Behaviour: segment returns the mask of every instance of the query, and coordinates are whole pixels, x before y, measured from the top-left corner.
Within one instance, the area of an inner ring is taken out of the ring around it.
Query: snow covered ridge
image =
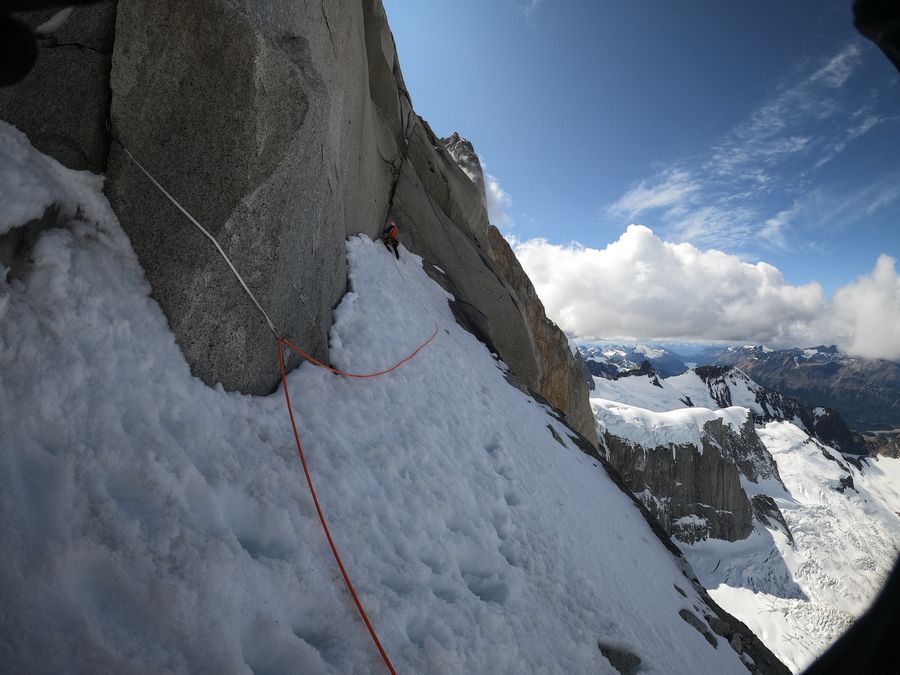
[[[704,408],[685,408],[668,412],[656,413],[634,406],[610,401],[595,407],[595,413],[604,430],[615,435],[629,440],[644,448],[685,444],[700,446],[705,425],[712,420],[721,419],[738,434],[748,418],[748,410],[735,406],[720,410],[712,410]]]
[[[818,346],[814,348],[777,350],[749,347],[707,353],[709,363],[738,366],[758,383],[799,400],[809,407],[824,406],[837,410],[855,432],[868,432],[900,429],[900,362],[850,357],[833,347]]]
[[[592,400],[613,464],[619,467],[630,487],[664,522],[713,597],[744,622],[796,673],[824,651],[866,608],[883,585],[900,547],[900,460],[885,457],[847,461],[842,454],[810,436],[801,419],[763,420],[778,409],[775,391],[760,399],[761,387],[736,368],[703,377],[695,371],[654,383],[647,374],[610,381],[597,378]],[[733,454],[734,441],[695,444],[693,448],[658,444],[667,439],[654,431],[690,413],[700,420],[719,406],[732,403],[759,426],[748,425],[741,439],[755,450],[741,459]],[[726,479],[707,477],[713,496],[706,504],[694,503],[685,495],[693,489],[690,480],[708,455],[718,455]],[[748,509],[741,504],[750,504],[751,523],[741,538],[724,536],[735,531],[724,511],[738,521]],[[739,484],[733,482],[730,460],[734,465]],[[682,409],[688,400],[697,407]],[[811,409],[812,418],[824,416]]]
[[[206,386],[192,376],[95,176],[65,171],[29,149],[19,165],[44,182],[48,165],[77,205],[79,217],[39,235],[27,276],[0,280],[0,534],[0,668],[3,672],[372,673],[382,666],[341,585],[304,486],[280,391],[265,397],[242,396]],[[338,545],[385,646],[401,673],[616,673],[609,660],[638,657],[645,673],[740,673],[753,661],[761,672],[784,672],[748,631],[715,608],[685,574],[690,568],[660,542],[633,501],[609,478],[597,460],[577,449],[569,429],[533,399],[510,386],[487,349],[453,321],[445,292],[425,275],[420,259],[403,250],[398,266],[380,245],[360,236],[347,242],[350,290],[336,309],[330,340],[334,365],[350,370],[376,370],[407,354],[440,323],[437,342],[389,377],[352,382],[306,364],[288,375],[310,465]],[[743,655],[725,642],[737,636]]]

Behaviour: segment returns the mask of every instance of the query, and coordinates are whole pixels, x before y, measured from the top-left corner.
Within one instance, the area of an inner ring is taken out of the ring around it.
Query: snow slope
[[[43,234],[33,252],[34,266],[26,281],[0,281],[0,547],[0,668],[3,672],[380,673],[382,666],[338,576],[303,481],[281,393],[251,398],[208,387],[192,377],[95,177],[69,172],[30,149],[1,159],[5,191],[18,180],[31,186],[22,213],[40,213],[55,190],[77,201],[81,220]],[[445,293],[423,272],[421,260],[403,249],[399,264],[379,245],[358,237],[347,242],[351,289],[334,313],[331,359],[341,369],[376,370],[401,359],[440,325],[438,340],[390,376],[361,381],[344,379],[307,364],[288,375],[309,464],[339,547],[374,624],[401,673],[613,673],[596,646],[600,638],[640,654],[644,673],[743,673],[737,654],[722,643],[715,649],[677,613],[701,604],[675,559],[653,534],[635,506],[591,459],[568,441],[567,429],[534,400],[510,386],[486,348],[454,323]],[[0,122],[0,142],[21,145],[22,137]],[[182,222],[159,222],[159,228],[184,227]]]
[[[635,375],[612,380],[600,377],[594,377],[595,388],[590,393],[590,397],[623,403],[658,412],[664,412],[686,407],[685,393],[670,383],[671,378],[665,379],[655,374],[649,375]],[[718,406],[713,405],[706,407],[714,408]]]
[[[609,399],[640,406],[652,411],[663,412],[685,407],[688,400],[696,407],[714,409],[718,408],[719,404],[711,394],[709,386],[694,370],[689,370],[683,374],[666,378],[656,377],[660,387],[653,383],[654,379],[639,375],[624,377],[617,380],[609,380],[595,377],[595,390],[590,393],[592,397]],[[745,408],[760,416],[765,416],[766,412],[756,399],[761,387],[736,367],[724,376],[732,405]]]
[[[738,368],[734,368],[723,377],[732,405],[746,408],[758,416],[764,416],[769,414],[757,401],[758,393],[762,388]],[[681,375],[666,379],[666,383],[690,397],[695,406],[716,408],[718,404],[710,392],[710,386],[693,370],[689,370]],[[796,417],[793,421],[799,426],[803,424]]]

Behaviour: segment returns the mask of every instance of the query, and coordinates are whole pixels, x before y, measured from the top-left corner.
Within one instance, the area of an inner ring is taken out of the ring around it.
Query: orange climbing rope
[[[280,338],[279,342],[293,351],[303,358],[320,367],[333,373],[346,377],[362,379],[371,378],[390,373],[411,360],[423,349],[436,338],[439,329],[437,323],[435,323],[433,334],[406,357],[394,365],[387,369],[375,372],[362,374],[352,373],[346,372],[335,368],[316,359],[308,354],[285,338]]]
[[[172,196],[134,156],[116,135],[110,132],[111,138],[171,203],[179,209],[212,243],[264,319],[270,331],[277,341],[280,373],[290,420],[298,452],[304,473],[318,516],[319,520],[344,581],[376,647],[391,675],[397,675],[395,668],[380,641],[345,568],[329,528],[317,496],[308,467],[302,446],[289,394],[284,357],[284,346],[288,347],[301,357],[320,367],[342,376],[354,378],[371,378],[390,373],[411,360],[423,349],[436,338],[439,328],[436,322],[433,334],[406,357],[391,367],[377,372],[363,374],[349,373],[332,367],[314,358],[280,335],[273,322],[261,305],[222,247],[211,233],[206,229]]]
[[[322,510],[307,464],[293,411],[286,375],[284,356],[284,347],[288,347],[299,355],[317,366],[339,375],[354,378],[371,378],[389,373],[411,360],[434,339],[439,331],[436,323],[433,334],[410,354],[390,368],[376,372],[363,374],[349,373],[332,367],[312,357],[285,338],[278,338],[278,356],[281,379],[292,429],[305,477],[323,530],[347,588],[360,614],[378,651],[391,674],[396,675],[396,671],[388,655],[382,645],[345,568]]]

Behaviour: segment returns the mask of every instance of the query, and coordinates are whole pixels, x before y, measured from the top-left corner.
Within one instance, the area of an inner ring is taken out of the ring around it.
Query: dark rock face
[[[639,672],[641,664],[641,659],[638,655],[631,652],[621,646],[608,643],[602,641],[598,641],[598,646],[602,654],[621,675],[634,675]]]
[[[707,356],[717,365],[735,365],[762,386],[776,390],[810,408],[820,406],[838,411],[850,429],[860,432],[900,428],[900,364],[888,361],[853,358],[840,353],[833,347],[820,346],[809,350],[794,349],[774,351],[758,347],[721,350]]]
[[[587,385],[589,391],[594,391],[596,386],[589,368],[582,356],[580,350],[573,351],[573,353],[577,367],[582,377]]]
[[[781,530],[786,536],[790,544],[793,546],[794,542],[792,533],[784,518],[782,513],[772,497],[764,494],[753,495],[752,504],[755,517],[759,520],[768,528]]]
[[[568,339],[559,327],[547,318],[543,306],[532,284],[519,263],[509,245],[496,227],[491,226],[488,233],[491,250],[504,278],[511,286],[521,313],[525,318],[539,356],[538,362],[541,367],[534,381],[526,381],[528,386],[554,406],[564,412],[570,425],[596,445],[598,441],[594,418],[590,405],[584,372],[569,346]]]
[[[714,647],[719,646],[717,641],[703,621],[688,609],[681,609],[678,615],[687,623],[700,632],[710,645]]]
[[[72,168],[103,172],[107,163],[108,141],[106,129],[110,99],[109,79],[117,5],[111,1],[74,8],[59,27],[51,26],[38,33],[38,57],[36,65],[29,75],[15,86],[0,88],[0,116],[26,134],[36,148]],[[19,15],[20,19],[36,30],[57,13],[50,9]]]
[[[738,434],[720,419],[709,421],[704,425],[701,448],[691,444],[669,445],[652,448],[643,448],[606,432],[603,439],[612,465],[619,471],[629,489],[636,494],[669,534],[687,543],[710,537],[734,541],[748,537],[752,529],[753,507],[741,485],[741,474],[754,481],[762,477],[777,476],[777,469],[756,435],[750,418]]]
[[[695,373],[706,383],[711,396],[720,408],[728,407],[732,405],[732,399],[730,389],[724,381],[724,377],[732,370],[728,367],[716,366],[703,366],[695,369]]]
[[[872,456],[883,455],[887,457],[894,458],[900,457],[900,435],[894,435],[896,436],[885,438],[880,437],[872,440],[868,446],[870,450],[869,454]]]
[[[371,118],[369,93],[349,86],[354,77],[364,80],[367,68],[365,44],[353,44],[324,57],[328,35],[321,14],[308,15],[302,7],[252,5],[251,11],[219,0],[143,2],[119,1],[112,82],[112,128],[135,155],[216,236],[281,331],[296,338],[313,356],[325,357],[331,310],[345,290],[343,243],[346,219],[358,216],[358,202],[341,209],[342,191],[357,178],[342,170],[347,152],[330,126],[342,122],[344,141],[366,156],[376,142],[352,126]],[[153,189],[117,145],[112,147],[109,166],[108,193],[193,372],[209,384],[221,382],[226,389],[259,394],[271,392],[277,381],[271,334],[251,303],[214,250],[160,193]],[[374,200],[377,188],[387,195],[391,172],[366,157],[361,161],[370,179],[357,187],[360,197]],[[361,8],[343,13],[334,27],[366,34]],[[348,87],[340,114],[332,118],[335,92],[327,85]],[[391,138],[385,129],[384,145],[390,148]]]
[[[115,53],[101,78],[103,118],[110,105],[113,130],[150,171],[217,237],[282,332],[297,339],[312,354],[326,359],[331,310],[345,290],[344,239],[359,231],[377,237],[387,214],[391,192],[405,244],[448,272],[459,301],[485,319],[486,331],[510,368],[525,380],[534,379],[539,368],[526,326],[486,247],[487,219],[479,192],[411,108],[381,3],[369,1],[339,5],[279,1],[242,7],[220,0],[143,2],[120,0],[114,32],[106,28],[104,48]],[[271,338],[260,316],[208,244],[148,182],[117,145],[111,148],[108,162],[108,193],[193,372],[205,381],[249,393],[268,393],[278,381]],[[106,164],[105,150],[89,166],[99,168]],[[62,119],[60,126],[81,130],[85,126]],[[52,147],[36,145],[66,161]]]
[[[853,6],[854,24],[861,33],[878,45],[891,62],[900,70],[900,5],[893,0],[854,0]]]

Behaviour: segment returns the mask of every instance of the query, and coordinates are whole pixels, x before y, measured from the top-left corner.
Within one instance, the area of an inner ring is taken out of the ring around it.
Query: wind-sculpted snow
[[[338,576],[303,482],[281,392],[265,397],[244,396],[205,386],[191,372],[94,177],[63,172],[79,203],[80,218],[40,236],[27,278],[0,282],[0,549],[0,672],[375,673],[382,667]],[[573,445],[569,430],[536,401],[507,384],[501,366],[476,339],[455,324],[444,292],[425,275],[420,259],[403,249],[398,263],[378,244],[360,236],[347,242],[351,291],[341,300],[330,335],[332,361],[343,370],[368,371],[396,363],[440,325],[438,340],[392,375],[364,381],[344,379],[307,364],[288,374],[310,467],[339,547],[373,622],[400,673],[615,673],[598,648],[598,640],[641,657],[641,673],[743,673],[740,657],[720,638],[716,648],[678,613],[707,611],[699,595],[633,503],[594,460]]]

